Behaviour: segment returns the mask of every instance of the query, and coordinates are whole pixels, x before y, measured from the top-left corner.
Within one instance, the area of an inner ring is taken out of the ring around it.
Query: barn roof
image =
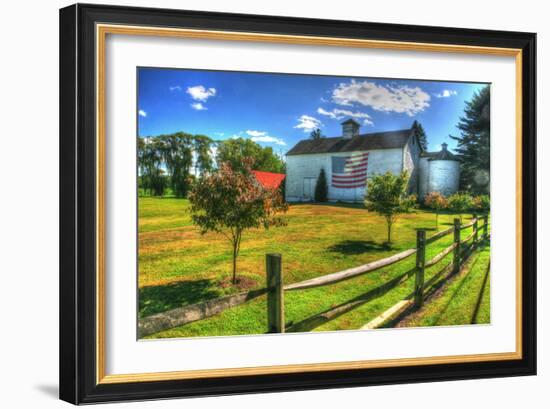
[[[273,189],[277,189],[282,183],[286,176],[287,175],[283,174],[268,172],[252,170],[252,172],[255,176],[257,180],[263,187]]]
[[[342,137],[335,137],[315,139],[309,139],[300,141],[286,154],[289,155],[316,154],[321,153],[331,153],[342,152],[363,151],[381,149],[401,148],[405,146],[412,133],[411,128],[402,130],[373,133],[357,135],[347,139]]]

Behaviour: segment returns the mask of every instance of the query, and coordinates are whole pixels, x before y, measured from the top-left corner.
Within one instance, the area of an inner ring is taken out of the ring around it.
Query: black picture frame
[[[300,390],[527,375],[536,375],[536,87],[536,34],[530,33],[372,23],[206,12],[78,4],[60,9],[60,399],[76,404],[117,401]],[[522,350],[521,359],[512,360],[326,371],[177,380],[101,384],[97,382],[96,321],[96,266],[96,112],[95,31],[96,23],[185,28],[325,37],[363,39],[405,42],[511,48],[522,50],[522,185],[523,189],[522,204]]]

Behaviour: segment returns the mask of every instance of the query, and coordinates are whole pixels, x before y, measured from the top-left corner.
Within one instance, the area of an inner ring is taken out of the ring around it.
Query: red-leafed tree
[[[232,273],[232,283],[237,284],[237,258],[239,254],[243,231],[249,229],[284,225],[284,221],[279,215],[288,209],[278,189],[268,189],[259,184],[251,171],[253,160],[245,157],[239,170],[234,170],[228,162],[221,163],[218,170],[201,178],[195,185],[191,192],[189,197],[191,205],[192,220],[199,227],[202,234],[212,231],[225,235],[231,243],[233,260]]]

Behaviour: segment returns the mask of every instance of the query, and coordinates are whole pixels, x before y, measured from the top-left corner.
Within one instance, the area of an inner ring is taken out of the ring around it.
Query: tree
[[[462,214],[467,212],[472,208],[473,204],[472,196],[467,193],[458,192],[452,195],[448,198],[448,208],[454,212],[458,213],[460,218],[462,224]]]
[[[162,149],[163,157],[170,179],[171,185],[173,192],[176,197],[185,197],[189,190],[191,183],[189,176],[189,171],[193,161],[193,136],[182,132],[168,135],[161,135],[158,139],[162,144]]]
[[[488,214],[490,210],[490,197],[487,195],[480,195],[473,198],[473,208],[483,214]]]
[[[326,177],[323,167],[320,171],[320,173],[316,183],[315,192],[314,196],[316,202],[326,202],[328,199],[328,189]]]
[[[324,137],[321,132],[320,128],[315,128],[310,134],[310,138],[314,140],[320,139]]]
[[[451,136],[451,138],[457,141],[457,146],[455,150],[461,162],[461,189],[468,191],[474,194],[489,194],[490,156],[490,87],[487,85],[479,91],[474,94],[471,100],[465,103],[464,116],[460,118],[457,128],[460,130],[460,136]]]
[[[238,138],[225,140],[219,144],[216,159],[218,163],[228,162],[234,170],[243,170],[243,162],[244,158],[251,158],[252,162],[251,169],[255,170],[279,173],[285,173],[285,165],[281,158],[273,152],[272,147],[262,147],[251,139]]]
[[[194,141],[194,150],[196,157],[195,164],[195,174],[199,171],[201,175],[207,172],[210,172],[213,168],[213,162],[211,149],[214,143],[212,139],[207,136],[203,135],[196,135],[193,137]]]
[[[419,143],[423,151],[427,151],[428,145],[427,140],[427,136],[424,129],[423,128],[422,124],[415,120],[413,123],[412,128],[416,133]]]
[[[437,192],[431,192],[427,194],[424,200],[424,204],[431,209],[435,210],[436,216],[436,232],[438,229],[438,218],[440,211],[448,207],[448,202],[446,198],[441,193]]]
[[[387,243],[391,245],[391,235],[392,227],[400,215],[411,211],[415,202],[415,197],[406,195],[409,176],[406,170],[399,175],[395,175],[389,171],[384,174],[374,176],[367,182],[367,191],[364,202],[367,209],[381,215],[385,218],[387,226]]]
[[[162,170],[163,160],[163,144],[156,138],[138,138],[138,163],[141,180],[141,183],[145,193],[149,192],[150,195],[161,196],[163,195],[166,187],[166,179],[163,168]]]
[[[277,189],[268,189],[261,186],[251,172],[252,158],[244,158],[240,170],[235,170],[229,162],[221,162],[218,171],[203,176],[194,186],[189,196],[191,207],[192,220],[200,228],[201,234],[211,231],[221,233],[230,241],[232,248],[232,283],[237,284],[237,258],[239,254],[243,232],[248,229],[262,227],[267,229],[271,226],[279,226],[285,223],[277,214],[287,211],[287,207]]]

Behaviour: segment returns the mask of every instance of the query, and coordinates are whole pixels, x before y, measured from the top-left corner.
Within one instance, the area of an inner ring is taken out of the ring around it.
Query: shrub
[[[490,197],[487,195],[480,195],[473,198],[473,208],[477,211],[484,214],[489,213],[490,209]]]
[[[424,198],[424,204],[429,208],[435,210],[436,216],[436,230],[438,230],[438,220],[439,212],[444,209],[448,207],[448,200],[441,193],[437,192],[431,192]]]
[[[326,177],[323,167],[320,171],[320,173],[316,183],[315,191],[314,196],[316,202],[326,202],[328,199],[328,189]]]
[[[473,205],[473,200],[471,195],[463,192],[459,192],[452,195],[448,198],[448,208],[452,211],[458,213],[462,223],[462,214],[467,212],[472,209]]]

